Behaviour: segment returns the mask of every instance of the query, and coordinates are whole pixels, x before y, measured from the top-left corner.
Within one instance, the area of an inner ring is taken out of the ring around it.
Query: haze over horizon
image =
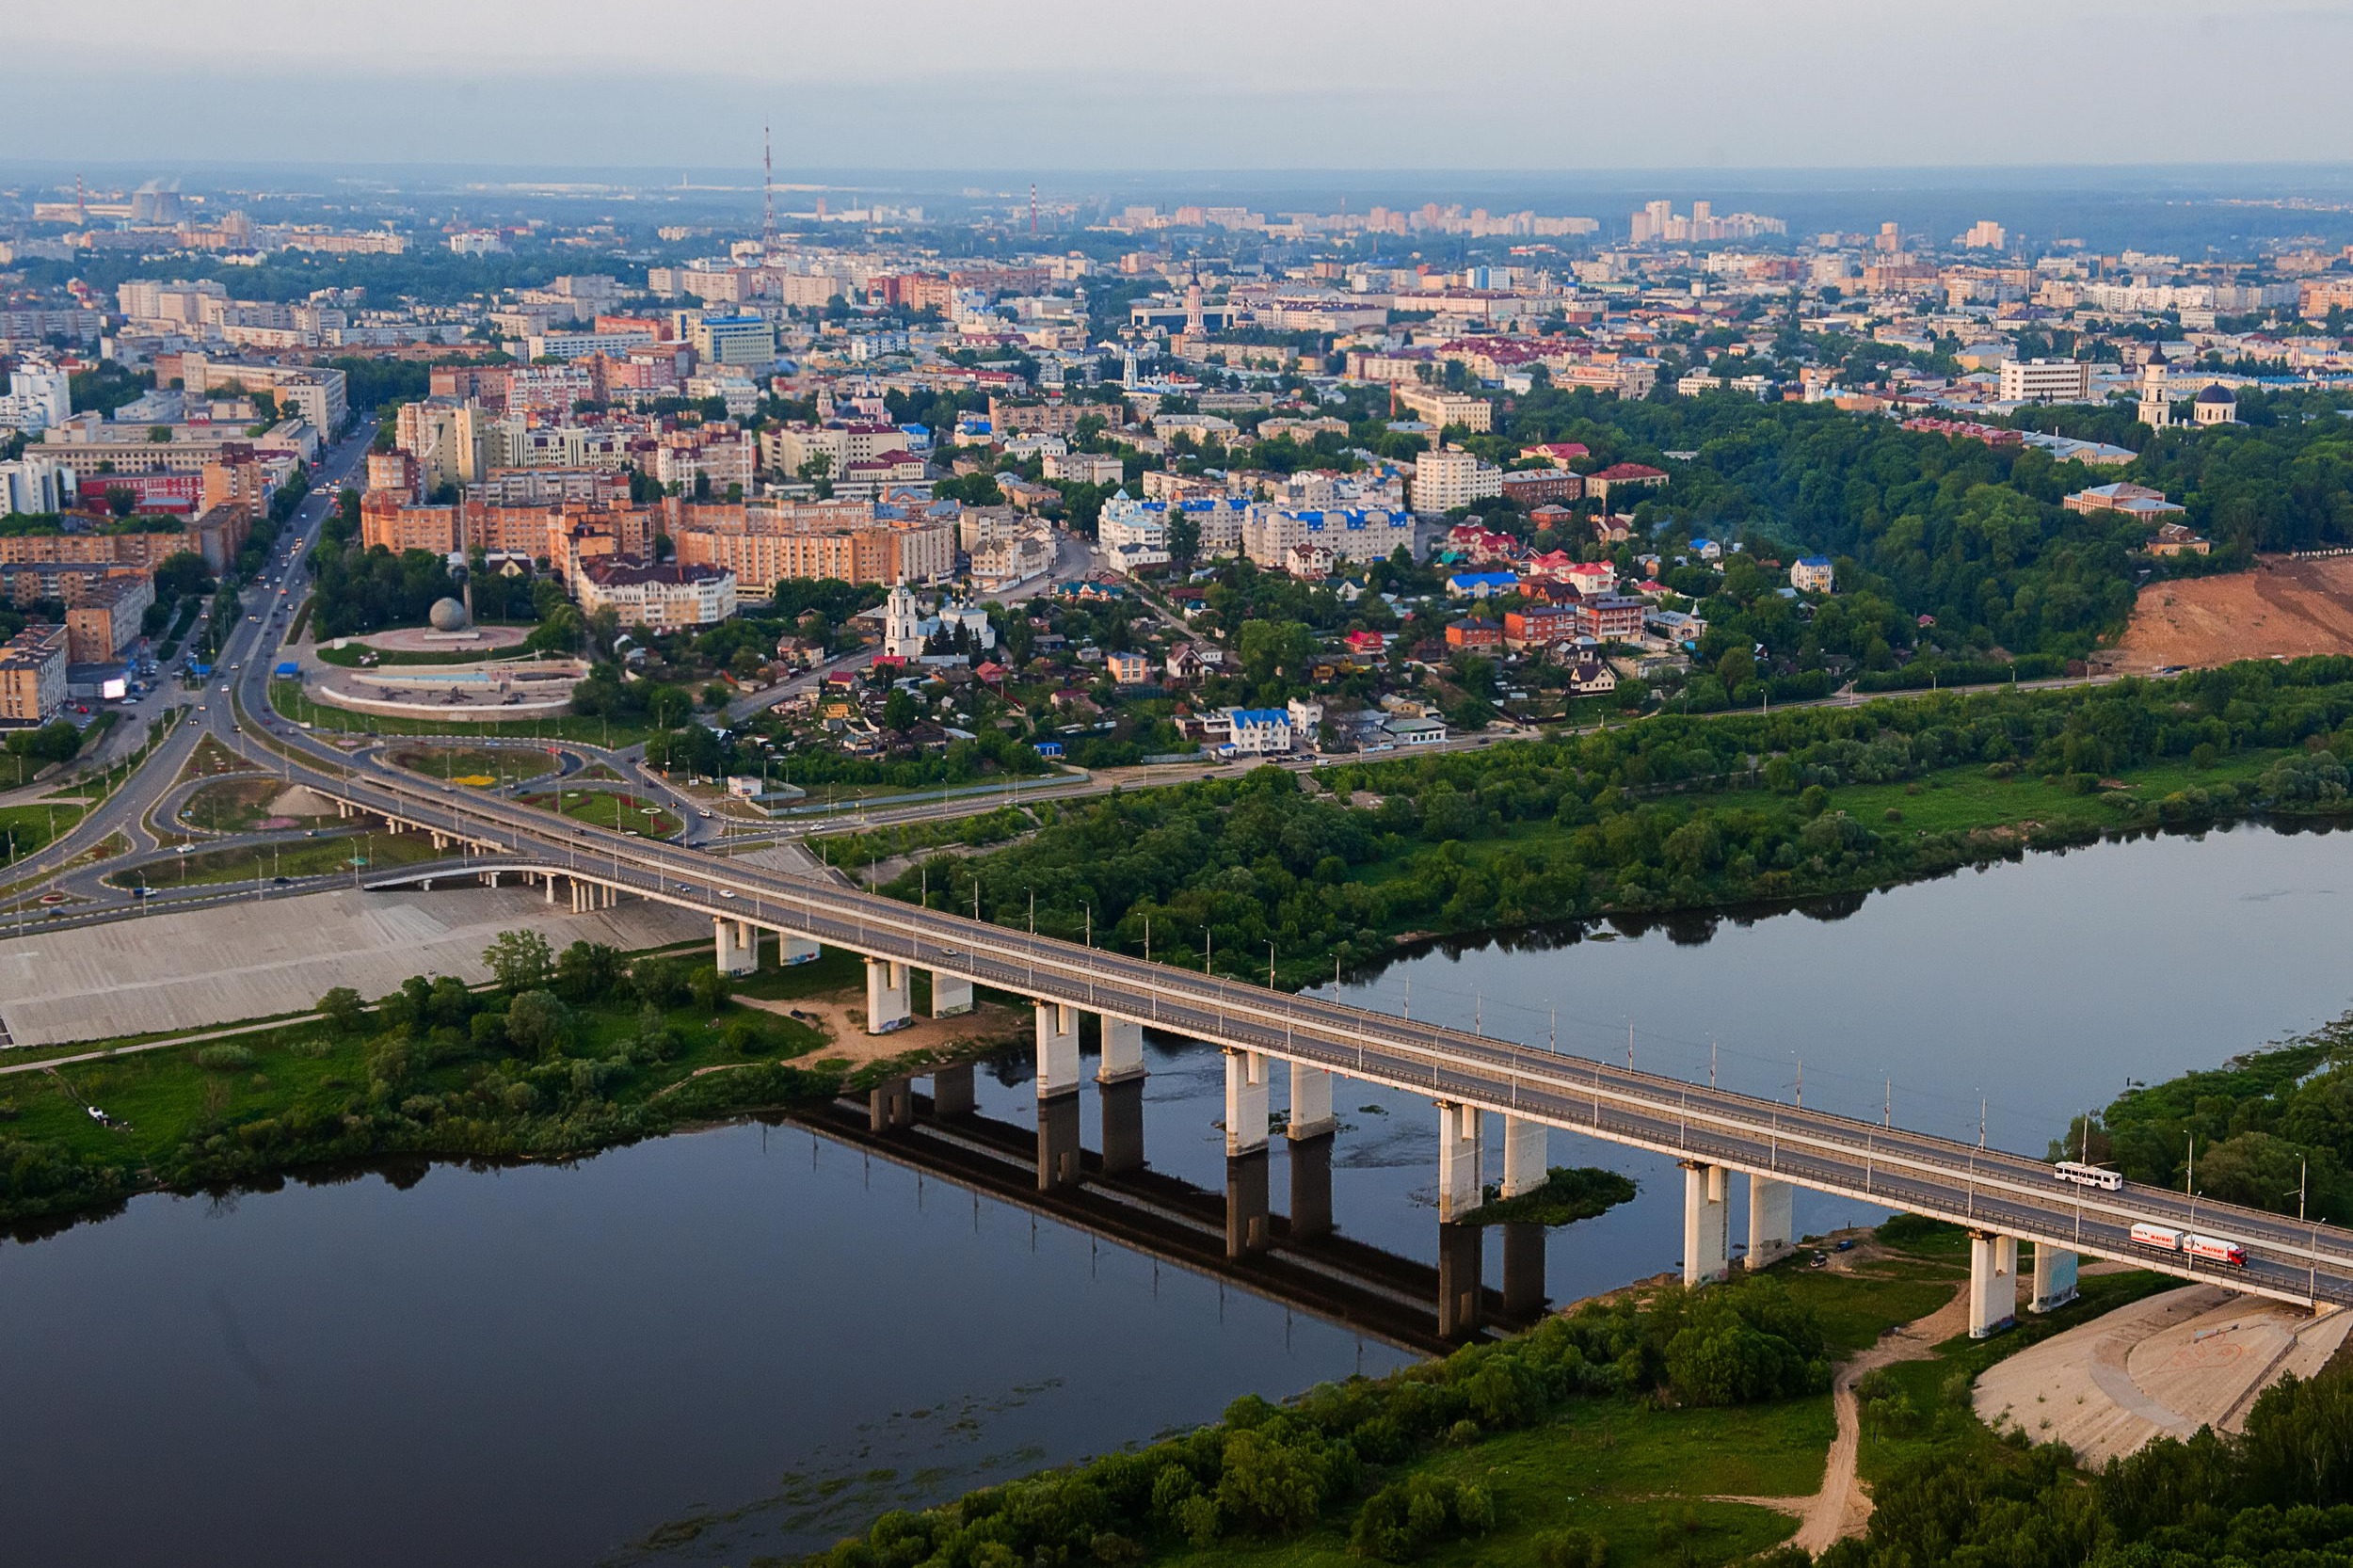
[[[1173,19],[1051,0],[1008,0],[984,10],[920,0],[897,8],[885,48],[869,12],[713,0],[695,28],[648,29],[644,8],[600,0],[561,7],[522,0],[494,7],[413,0],[389,30],[383,11],[255,0],[198,8],[152,0],[24,10],[5,24],[31,69],[14,76],[3,143],[13,160],[348,161],[645,168],[736,166],[764,119],[775,125],[779,177],[804,168],[991,170],[1761,168],[2311,163],[2353,157],[2353,105],[2336,93],[2296,99],[2297,62],[2347,57],[2353,13],[2272,0],[2205,0],[2153,10],[2106,0],[1941,0],[1905,8],[1821,0],[1769,9],[1725,0],[1670,0],[1633,10],[1581,3],[1435,16],[1393,0],[1265,8],[1206,0]],[[216,89],[199,111],[177,87],[193,67]],[[2286,97],[2295,113],[2248,116],[2232,105]],[[104,116],[91,113],[90,72],[116,85]]]

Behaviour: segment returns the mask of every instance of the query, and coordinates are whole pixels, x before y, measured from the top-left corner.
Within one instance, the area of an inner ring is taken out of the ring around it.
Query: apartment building
[[[1241,552],[1254,563],[1271,569],[1287,569],[1297,547],[1319,544],[1330,549],[1335,565],[1385,560],[1401,546],[1411,552],[1414,540],[1414,519],[1411,513],[1372,509],[1296,509],[1257,504],[1248,507],[1242,524]]]
[[[67,695],[69,632],[64,626],[31,625],[0,646],[0,724],[29,726],[45,723],[62,710]]]
[[[1502,494],[1502,471],[1467,452],[1449,448],[1425,454],[1417,460],[1411,485],[1411,501],[1414,511],[1424,514],[1438,514]]]
[[[139,635],[143,614],[155,600],[153,578],[149,572],[115,574],[86,587],[78,602],[69,605],[66,615],[70,664],[114,664]]]
[[[741,582],[763,587],[780,580],[831,578],[856,583],[936,582],[954,574],[955,538],[948,524],[925,520],[878,520],[864,504],[808,505],[683,507],[669,531],[680,563],[725,568]]]
[[[582,611],[590,615],[610,607],[624,625],[664,632],[711,625],[733,616],[737,607],[737,579],[732,571],[712,566],[614,560],[587,563],[571,582]]]
[[[1475,434],[1492,431],[1493,407],[1485,398],[1420,385],[1400,384],[1393,389],[1394,401],[1401,408],[1439,429],[1460,424]]]

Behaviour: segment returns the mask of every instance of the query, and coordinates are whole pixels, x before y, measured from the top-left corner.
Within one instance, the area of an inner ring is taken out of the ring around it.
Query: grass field
[[[184,820],[191,825],[217,832],[247,832],[271,817],[270,804],[287,790],[282,781],[264,776],[223,778],[195,791],[184,810]],[[334,818],[331,812],[291,815],[290,820],[306,824]]]
[[[71,831],[81,819],[86,808],[79,805],[32,805],[0,808],[0,865],[9,864],[42,848]]]
[[[250,1064],[228,1069],[202,1065],[203,1044],[174,1048],[61,1069],[63,1085],[45,1074],[20,1075],[0,1082],[0,1099],[12,1100],[18,1115],[9,1125],[10,1135],[54,1145],[85,1160],[143,1162],[178,1147],[196,1128],[212,1119],[279,1115],[312,1095],[328,1095],[368,1080],[369,1040],[335,1036],[319,1022],[301,1022],[235,1037],[234,1044],[251,1054]],[[740,1059],[712,1025],[712,1014],[689,1004],[666,1010],[664,1017],[683,1041],[682,1050],[642,1087],[646,1096],[693,1075],[696,1069]],[[584,1059],[608,1055],[638,1030],[638,1007],[616,1002],[578,1008],[580,1032],[568,1054]],[[792,1019],[729,1007],[728,1015],[744,1016],[760,1028],[769,1056],[804,1056],[824,1043],[822,1034]],[[447,1090],[463,1087],[469,1068],[453,1065],[429,1072],[416,1087]],[[83,1103],[96,1104],[128,1127],[110,1130],[88,1117]]]
[[[520,747],[451,745],[398,747],[391,753],[391,760],[398,766],[442,780],[491,779],[498,782],[521,781],[541,777],[557,771],[557,760],[543,751]]]
[[[649,838],[668,838],[681,831],[684,823],[672,811],[627,791],[568,789],[535,792],[518,797],[521,804],[554,812],[571,820],[621,832],[634,832]]]
[[[110,873],[105,880],[119,888],[144,885],[165,888],[190,885],[268,881],[275,876],[296,877],[352,871],[352,856],[362,856],[367,868],[381,869],[418,864],[450,856],[450,851],[434,849],[425,834],[341,834],[261,846],[200,851],[174,856],[169,862],[156,862]]]

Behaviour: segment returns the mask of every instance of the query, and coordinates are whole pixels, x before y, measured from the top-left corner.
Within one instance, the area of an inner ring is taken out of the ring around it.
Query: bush
[[[1356,1555],[1392,1562],[1409,1561],[1446,1541],[1484,1533],[1494,1525],[1493,1500],[1483,1487],[1445,1478],[1413,1476],[1375,1492],[1363,1507],[1351,1532],[1350,1549]]]
[[[254,1053],[243,1045],[222,1044],[201,1048],[195,1052],[194,1060],[200,1067],[216,1071],[233,1071],[250,1069],[257,1063]]]
[[[1609,1549],[1607,1540],[1597,1532],[1585,1528],[1572,1528],[1540,1534],[1532,1542],[1534,1560],[1538,1568],[1605,1568]]]

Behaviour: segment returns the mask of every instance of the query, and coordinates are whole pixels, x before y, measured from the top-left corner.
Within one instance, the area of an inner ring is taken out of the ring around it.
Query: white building
[[[733,572],[721,568],[615,561],[584,566],[574,584],[577,600],[585,615],[612,607],[624,626],[642,627],[659,632],[711,625],[731,616],[737,609],[737,583]]]
[[[1230,727],[1230,744],[1236,753],[1245,755],[1285,755],[1291,749],[1293,729],[1290,714],[1284,709],[1234,709],[1225,710],[1224,714]]]
[[[32,434],[64,424],[71,411],[69,375],[45,361],[31,360],[10,373],[8,394],[0,397],[0,426]]]
[[[1253,563],[1270,569],[1288,569],[1293,552],[1302,545],[1322,545],[1330,550],[1334,563],[1368,563],[1387,559],[1401,545],[1411,552],[1414,543],[1414,517],[1408,512],[1373,509],[1300,509],[1254,504],[1248,507],[1241,527],[1241,552]]]
[[[72,504],[79,480],[73,468],[55,457],[40,456],[37,450],[20,460],[0,463],[0,513],[44,514],[63,511]]]
[[[2088,402],[2090,394],[2090,365],[2074,360],[2036,359],[2025,360],[2009,360],[2000,364],[1998,396],[2005,402]]]
[[[1502,470],[1456,448],[1426,453],[1417,460],[1410,491],[1413,509],[1421,514],[1437,514],[1501,495]]]
[[[2192,410],[2195,425],[2202,427],[2237,423],[2234,392],[2217,383],[2211,383],[2197,394],[2193,401]]]

